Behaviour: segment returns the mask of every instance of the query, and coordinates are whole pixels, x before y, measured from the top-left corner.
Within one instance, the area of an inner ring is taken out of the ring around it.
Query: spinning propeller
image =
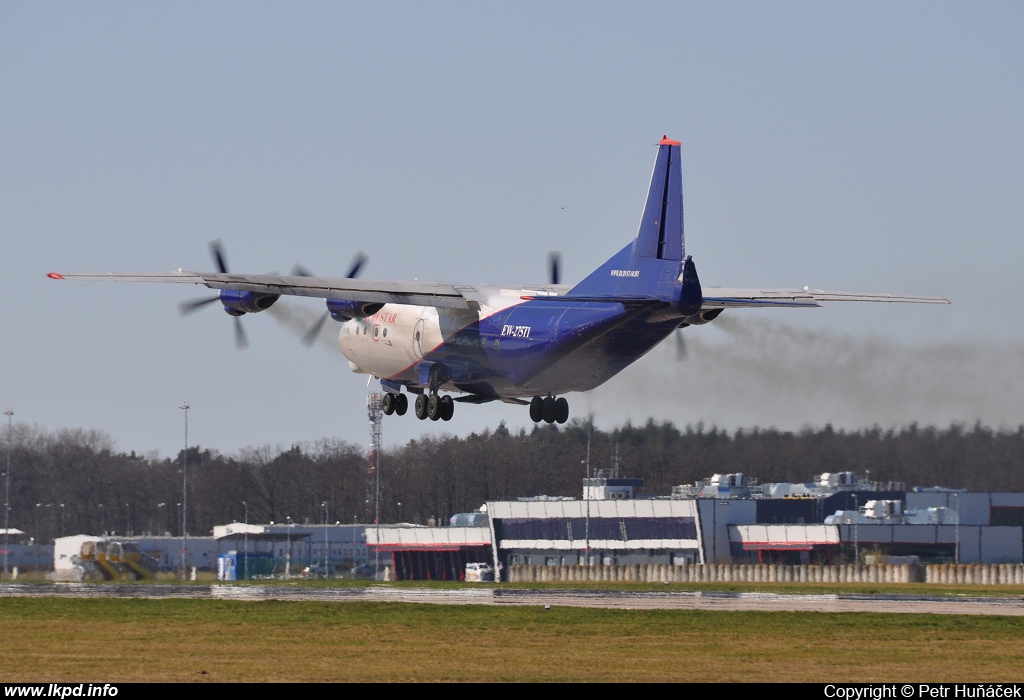
[[[201,298],[179,303],[178,307],[180,316],[185,316],[195,312],[208,305],[222,299],[221,294],[219,293],[213,296]],[[210,249],[217,271],[223,274],[229,273],[221,241],[217,239],[209,243]],[[233,314],[235,326],[234,330],[236,349],[242,350],[248,347],[248,341],[239,316]]]
[[[320,333],[324,324],[330,315],[330,311],[325,311],[321,316],[309,329],[303,336],[301,340],[302,344],[307,347],[312,347]],[[345,277],[349,279],[356,278],[362,267],[369,259],[367,255],[361,251],[358,251],[353,260]],[[291,271],[291,276],[312,277],[316,275],[300,264],[296,264]]]
[[[560,282],[561,254],[557,251],[553,251],[549,253],[549,282],[553,285],[558,285]]]

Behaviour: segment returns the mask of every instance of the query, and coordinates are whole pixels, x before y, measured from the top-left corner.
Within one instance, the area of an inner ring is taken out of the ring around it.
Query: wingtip
[[[64,277],[60,274],[55,272],[51,272],[47,274],[47,278],[58,280],[64,280]]]

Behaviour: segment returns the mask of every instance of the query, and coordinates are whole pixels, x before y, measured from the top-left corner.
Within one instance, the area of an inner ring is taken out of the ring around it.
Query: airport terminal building
[[[224,579],[337,575],[386,566],[388,576],[400,580],[463,580],[467,563],[487,563],[501,572],[517,566],[596,566],[651,565],[677,566],[719,564],[833,565],[863,562],[867,556],[930,563],[1024,563],[1024,493],[977,493],[940,488],[906,490],[902,484],[869,482],[848,472],[820,474],[813,482],[759,484],[742,474],[715,475],[696,484],[676,486],[669,495],[641,495],[643,483],[608,470],[584,481],[582,497],[538,496],[484,503],[477,512],[454,515],[448,527],[373,524],[321,525],[232,523],[214,528],[213,536],[182,538],[91,536],[59,538],[45,566],[62,578],[122,577],[137,574],[144,564],[153,575],[181,570],[182,546],[186,546],[186,570],[215,571]]]
[[[606,472],[584,482],[583,498],[543,496],[485,503],[478,512],[454,518],[477,517],[478,527],[467,533],[459,528],[433,528],[408,525],[367,529],[367,544],[393,562],[396,579],[461,579],[461,564],[471,560],[489,563],[500,571],[515,566],[743,564],[831,565],[856,562],[868,556],[925,562],[1016,563],[1024,562],[1024,493],[974,493],[940,488],[905,490],[902,484],[870,482],[856,479],[852,473],[822,474],[811,483],[758,485],[741,474],[715,475],[696,484],[676,487],[670,496],[645,496],[636,494],[643,482]]]

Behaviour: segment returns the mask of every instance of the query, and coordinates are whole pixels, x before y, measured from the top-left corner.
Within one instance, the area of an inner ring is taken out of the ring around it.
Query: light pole
[[[101,522],[100,535],[103,536],[105,535],[105,523],[104,519],[105,511],[103,503],[99,503],[98,506],[100,510],[101,518]]]
[[[248,555],[248,505],[246,501],[243,501],[245,526],[244,533],[243,569],[244,573],[243,574],[244,580],[248,580],[249,576],[248,565],[247,561]]]
[[[324,544],[323,565],[324,579],[328,578],[328,570],[327,566],[328,558],[328,513],[329,515],[327,500],[322,503],[324,511]]]
[[[182,539],[181,558],[182,580],[187,580],[187,563],[186,559],[187,551],[187,463],[188,437],[188,411],[190,407],[187,401],[178,407],[184,411],[184,426],[185,448],[182,454],[183,468],[182,467],[183,479],[182,524]]]
[[[854,529],[854,535],[855,563],[859,562],[859,533],[858,529],[859,521],[859,511],[858,494],[854,493],[855,510]]]
[[[163,509],[166,505],[165,501],[157,504],[158,512],[158,527],[157,532],[158,536],[163,536],[164,533],[162,525],[162,517]]]
[[[39,540],[43,538],[39,536],[39,510],[44,506],[41,504],[36,504],[36,536],[32,538],[34,544],[33,551],[36,556],[36,573],[39,573]]]
[[[39,569],[39,543],[40,539],[39,532],[39,517],[40,509],[43,504],[41,503],[35,503],[35,536],[33,539],[34,544],[35,572],[38,573]]]
[[[290,579],[291,548],[290,540],[291,520],[290,516],[286,516],[286,542],[287,546],[286,555],[285,578],[286,580]]]
[[[585,535],[586,539],[585,546],[585,564],[588,566],[592,564],[591,557],[589,535],[590,502],[591,498],[590,469],[591,438],[592,430],[592,416],[588,418],[588,438],[586,458],[586,469],[585,492],[586,509],[585,530]]]
[[[64,511],[65,505],[64,503],[60,503],[60,536],[64,538]]]
[[[12,418],[14,413],[12,408],[8,407],[4,413],[8,418],[7,445],[7,463],[5,477],[6,486],[5,491],[4,526],[5,530],[4,563],[4,577],[6,581],[9,577],[9,551],[10,547],[9,536],[10,491],[11,475],[12,424]]]
[[[131,517],[131,508],[130,503],[125,503],[126,511],[126,534],[129,538],[132,536]]]
[[[955,550],[955,562],[958,566],[961,560],[960,549],[960,528],[959,505],[959,492],[954,494],[956,509],[956,514],[957,520],[955,530],[956,539]]]

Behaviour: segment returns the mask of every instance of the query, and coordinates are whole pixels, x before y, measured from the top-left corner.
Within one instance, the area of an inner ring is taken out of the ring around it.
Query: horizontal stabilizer
[[[940,297],[904,295],[884,293],[863,293],[814,290],[805,287],[804,289],[713,289],[714,296],[704,295],[703,308],[784,307],[818,307],[823,302],[844,301],[867,302],[948,304],[950,300]]]

